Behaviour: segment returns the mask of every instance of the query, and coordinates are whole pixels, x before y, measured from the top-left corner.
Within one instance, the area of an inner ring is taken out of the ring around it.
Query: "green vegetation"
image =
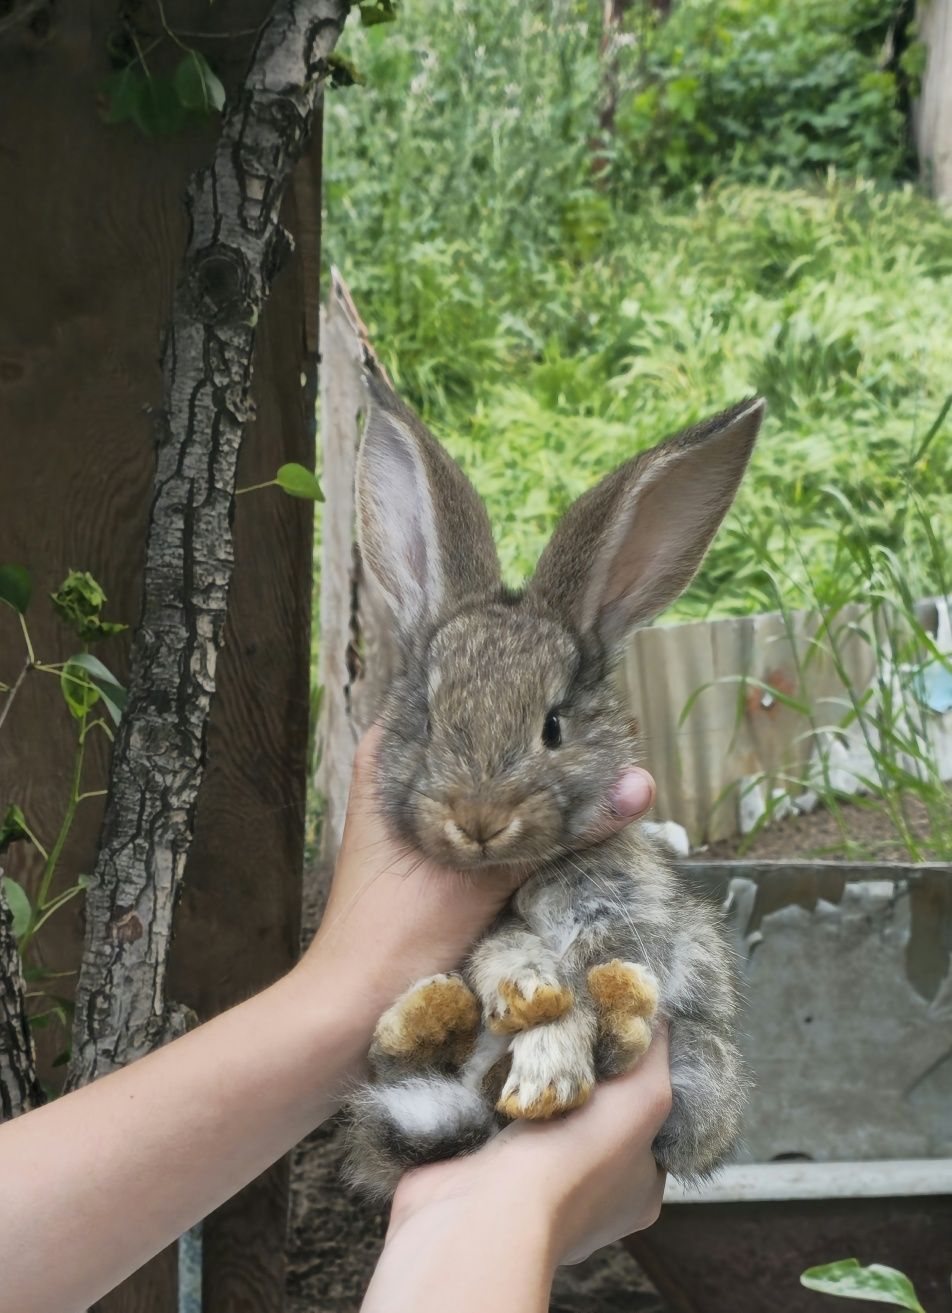
[[[912,187],[827,175],[793,187],[731,181],[663,198],[657,190],[602,188],[591,167],[599,89],[597,6],[548,5],[544,23],[540,7],[442,2],[431,6],[410,2],[396,25],[350,32],[350,50],[369,84],[334,97],[328,111],[327,251],[350,282],[379,349],[403,391],[463,461],[490,505],[511,578],[529,571],[556,518],[574,496],[615,463],[670,431],[755,390],[767,395],[771,412],[741,501],[678,615],[704,615],[771,608],[780,600],[798,606],[844,584],[844,550],[860,541],[903,553],[913,592],[935,591],[935,568],[925,523],[952,523],[952,441],[944,426],[918,460],[913,459],[950,390],[948,343],[952,335],[952,226]],[[912,477],[917,515],[900,515]],[[685,13],[710,7],[681,0]]]
[[[801,1276],[801,1284],[808,1289],[836,1296],[886,1304],[908,1310],[912,1313],[924,1313],[911,1281],[901,1271],[882,1265],[874,1264],[863,1268],[856,1259],[848,1259],[808,1269]]]
[[[892,176],[911,168],[901,103],[914,85],[919,46],[907,45],[899,57],[894,54],[903,8],[893,0],[859,0],[840,6],[777,0],[691,0],[676,4],[664,23],[652,8],[634,7],[636,41],[625,47],[620,72],[635,84],[618,106],[619,144],[630,155],[619,171],[622,179],[645,179],[679,187],[687,181],[713,182],[727,173],[738,180],[765,180],[772,172],[790,180],[805,172],[833,167],[863,175]]]
[[[367,84],[332,97],[327,110],[327,257],[341,267],[396,384],[466,467],[489,505],[511,581],[526,575],[565,506],[605,471],[661,437],[755,391],[767,396],[770,412],[743,493],[692,588],[667,618],[682,619],[804,607],[823,610],[829,623],[819,641],[832,648],[855,620],[837,619],[845,604],[870,598],[869,640],[879,658],[913,671],[936,655],[909,617],[912,600],[952,589],[952,425],[947,404],[952,384],[952,224],[911,182],[904,110],[922,55],[894,0],[867,0],[835,11],[813,0],[794,6],[775,0],[678,0],[666,24],[635,3],[618,51],[615,132],[606,138],[597,118],[607,93],[599,4],[561,0],[512,6],[503,0],[406,0],[394,25],[348,31],[346,49]],[[881,792],[912,788],[949,827],[947,794],[887,691],[843,711],[869,731],[871,785]]]

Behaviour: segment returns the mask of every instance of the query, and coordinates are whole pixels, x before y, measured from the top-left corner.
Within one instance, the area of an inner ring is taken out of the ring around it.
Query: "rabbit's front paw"
[[[514,978],[501,980],[496,987],[495,998],[488,1011],[486,1019],[489,1028],[499,1034],[514,1034],[542,1024],[554,1021],[566,1014],[574,1002],[573,991],[555,979],[544,976],[532,968],[528,968]]]
[[[584,1027],[573,1025],[572,1017],[516,1035],[512,1045],[512,1064],[497,1105],[497,1110],[512,1119],[545,1120],[583,1105],[591,1093],[595,1080],[590,1037]]]
[[[620,1072],[632,1066],[649,1047],[652,1035],[652,1024],[658,1008],[658,985],[655,976],[643,965],[616,960],[593,966],[587,974],[588,989],[597,1010],[600,1042],[607,1051],[606,1063],[611,1072]]]
[[[406,991],[380,1018],[375,1031],[372,1050],[391,1058],[404,1059],[415,1065],[427,1065],[437,1059],[462,1063],[472,1049],[480,1019],[479,1003],[460,975],[449,973],[423,979]]]

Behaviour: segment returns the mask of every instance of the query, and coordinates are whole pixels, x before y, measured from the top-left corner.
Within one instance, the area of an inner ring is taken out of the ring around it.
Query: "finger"
[[[607,799],[607,804],[589,835],[593,841],[604,839],[621,830],[648,811],[654,805],[656,790],[655,781],[649,772],[639,767],[631,767],[616,781]]]

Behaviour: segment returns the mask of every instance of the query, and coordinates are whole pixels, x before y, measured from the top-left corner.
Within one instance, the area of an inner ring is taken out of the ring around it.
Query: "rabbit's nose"
[[[490,806],[470,805],[457,803],[451,809],[451,818],[447,823],[446,830],[451,839],[462,838],[465,842],[483,845],[502,835],[511,826],[513,818],[511,809]],[[454,831],[459,831],[458,836],[454,835]]]

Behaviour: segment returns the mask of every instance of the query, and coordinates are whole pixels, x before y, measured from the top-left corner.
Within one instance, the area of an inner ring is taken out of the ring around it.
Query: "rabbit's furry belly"
[[[417,982],[380,1020],[371,1054],[372,1081],[353,1100],[348,1174],[365,1193],[387,1196],[406,1167],[472,1151],[510,1118],[543,1118],[571,1110],[586,1100],[594,1082],[630,1068],[647,1046],[656,1016],[668,1020],[673,1108],[653,1147],[660,1165],[683,1179],[706,1175],[723,1160],[737,1136],[746,1083],[733,1036],[736,1002],[733,963],[719,912],[685,888],[654,845],[635,828],[593,849],[556,859],[520,888],[507,910],[475,947],[460,973]]]

